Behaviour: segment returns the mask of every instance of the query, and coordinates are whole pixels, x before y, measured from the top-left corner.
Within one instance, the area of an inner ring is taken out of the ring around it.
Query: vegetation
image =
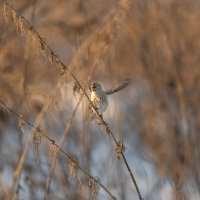
[[[198,106],[200,93],[198,88],[200,71],[199,65],[200,35],[199,13],[200,3],[196,0],[183,0],[179,2],[172,0],[134,0],[79,0],[67,1],[63,0],[43,1],[9,0],[11,1],[0,1],[0,129],[1,136],[0,144],[0,199],[68,199],[72,200],[81,199],[153,199],[173,199],[182,200],[199,198],[200,172],[199,163],[200,153],[198,149],[200,139],[198,134],[200,119]],[[131,82],[127,88],[118,93],[109,96],[109,103],[107,111],[102,117],[95,108],[96,121],[91,121],[89,117],[92,105],[88,89],[89,83],[96,80],[102,84],[103,88],[108,89],[128,77],[131,77]]]

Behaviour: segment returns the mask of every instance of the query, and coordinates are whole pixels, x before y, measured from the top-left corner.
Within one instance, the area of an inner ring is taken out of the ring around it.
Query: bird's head
[[[93,92],[97,91],[101,91],[102,89],[100,84],[96,82],[95,82],[91,84],[90,84],[89,88],[90,92],[94,91]]]

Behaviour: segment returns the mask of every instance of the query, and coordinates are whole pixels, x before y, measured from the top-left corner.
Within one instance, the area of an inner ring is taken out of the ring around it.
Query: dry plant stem
[[[0,100],[0,104],[8,111],[18,119],[19,118],[25,123],[37,131],[40,132],[41,136],[45,139],[49,141],[52,145],[56,147],[58,151],[62,153],[65,158],[69,161],[73,162],[73,157],[67,153],[57,144],[56,144],[55,140],[50,137],[43,131],[36,127],[28,121],[23,118],[18,114],[7,106],[5,103]],[[110,199],[117,200],[115,196],[101,183],[96,178],[92,176],[84,169],[77,163],[77,168],[81,171],[89,178],[90,178],[94,179],[99,186],[112,198]]]
[[[13,183],[11,187],[10,192],[7,198],[9,199],[7,200],[11,200],[13,197],[16,186],[17,183],[22,171],[27,154],[33,141],[34,136],[38,133],[38,130],[36,130],[36,131],[32,129],[32,131],[25,148],[20,159],[16,169],[15,171]],[[49,97],[42,108],[42,109],[38,116],[37,117],[33,126],[35,127],[39,127],[39,125],[43,117],[51,103],[53,98],[57,95],[57,93],[60,89],[62,86],[64,82],[62,81],[63,82],[59,82],[51,93]],[[22,120],[22,116],[21,115],[18,119]],[[38,152],[38,149],[36,149],[37,154]],[[38,148],[37,146],[36,148]],[[37,156],[39,155],[35,155]]]
[[[56,64],[56,65],[62,72],[62,74],[68,73],[74,80],[78,86],[79,86],[83,93],[86,98],[90,104],[92,108],[93,108],[97,115],[98,119],[103,127],[106,134],[110,136],[113,140],[116,145],[118,144],[118,142],[111,130],[109,128],[107,124],[103,119],[101,115],[100,115],[98,111],[92,103],[89,97],[85,91],[83,87],[79,81],[76,77],[71,71],[70,68],[65,65],[59,58],[52,49],[48,46],[44,40],[30,23],[20,14],[13,8],[7,3],[5,4],[12,10],[16,12],[16,14],[20,16],[27,25],[29,30],[31,30],[33,34],[35,34],[41,43],[41,44],[45,45],[45,48],[50,52],[49,55],[51,58],[52,63]],[[135,186],[139,199],[142,200],[142,197],[139,188],[131,170],[126,158],[123,152],[121,152],[122,157],[126,167],[128,171]]]
[[[27,153],[28,153],[30,146],[32,142],[32,135],[30,135],[28,139],[28,143],[27,141],[26,146],[23,152],[19,162],[15,171],[14,178],[13,182],[8,195],[6,199],[8,200],[12,200],[13,198],[14,193],[18,179],[20,175],[23,168]],[[21,117],[19,116],[18,116],[19,118]]]
[[[62,149],[64,144],[65,139],[68,133],[69,133],[69,129],[71,128],[73,119],[74,118],[78,108],[81,102],[83,95],[81,95],[78,102],[77,103],[76,107],[72,113],[68,122],[65,128],[65,130],[60,142],[59,149]],[[57,151],[56,154],[54,158],[53,162],[51,166],[50,172],[48,177],[47,180],[45,188],[45,193],[44,200],[46,199],[49,191],[51,181],[54,171],[56,163],[57,155]]]

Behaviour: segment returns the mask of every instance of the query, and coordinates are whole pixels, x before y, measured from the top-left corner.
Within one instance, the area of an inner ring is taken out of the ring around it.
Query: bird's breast
[[[91,101],[93,102],[94,106],[96,106],[98,109],[100,113],[106,112],[105,111],[108,105],[108,102],[106,94],[103,93],[91,92]]]

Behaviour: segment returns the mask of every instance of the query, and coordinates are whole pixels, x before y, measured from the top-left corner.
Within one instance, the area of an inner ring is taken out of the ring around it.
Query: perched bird
[[[121,84],[116,87],[110,89],[106,91],[104,91],[99,83],[95,82],[89,85],[89,90],[91,95],[90,98],[93,104],[97,109],[100,114],[101,114],[106,111],[106,109],[108,105],[108,101],[107,96],[117,92],[123,89],[128,86],[129,82],[130,82],[130,78],[126,78]]]

